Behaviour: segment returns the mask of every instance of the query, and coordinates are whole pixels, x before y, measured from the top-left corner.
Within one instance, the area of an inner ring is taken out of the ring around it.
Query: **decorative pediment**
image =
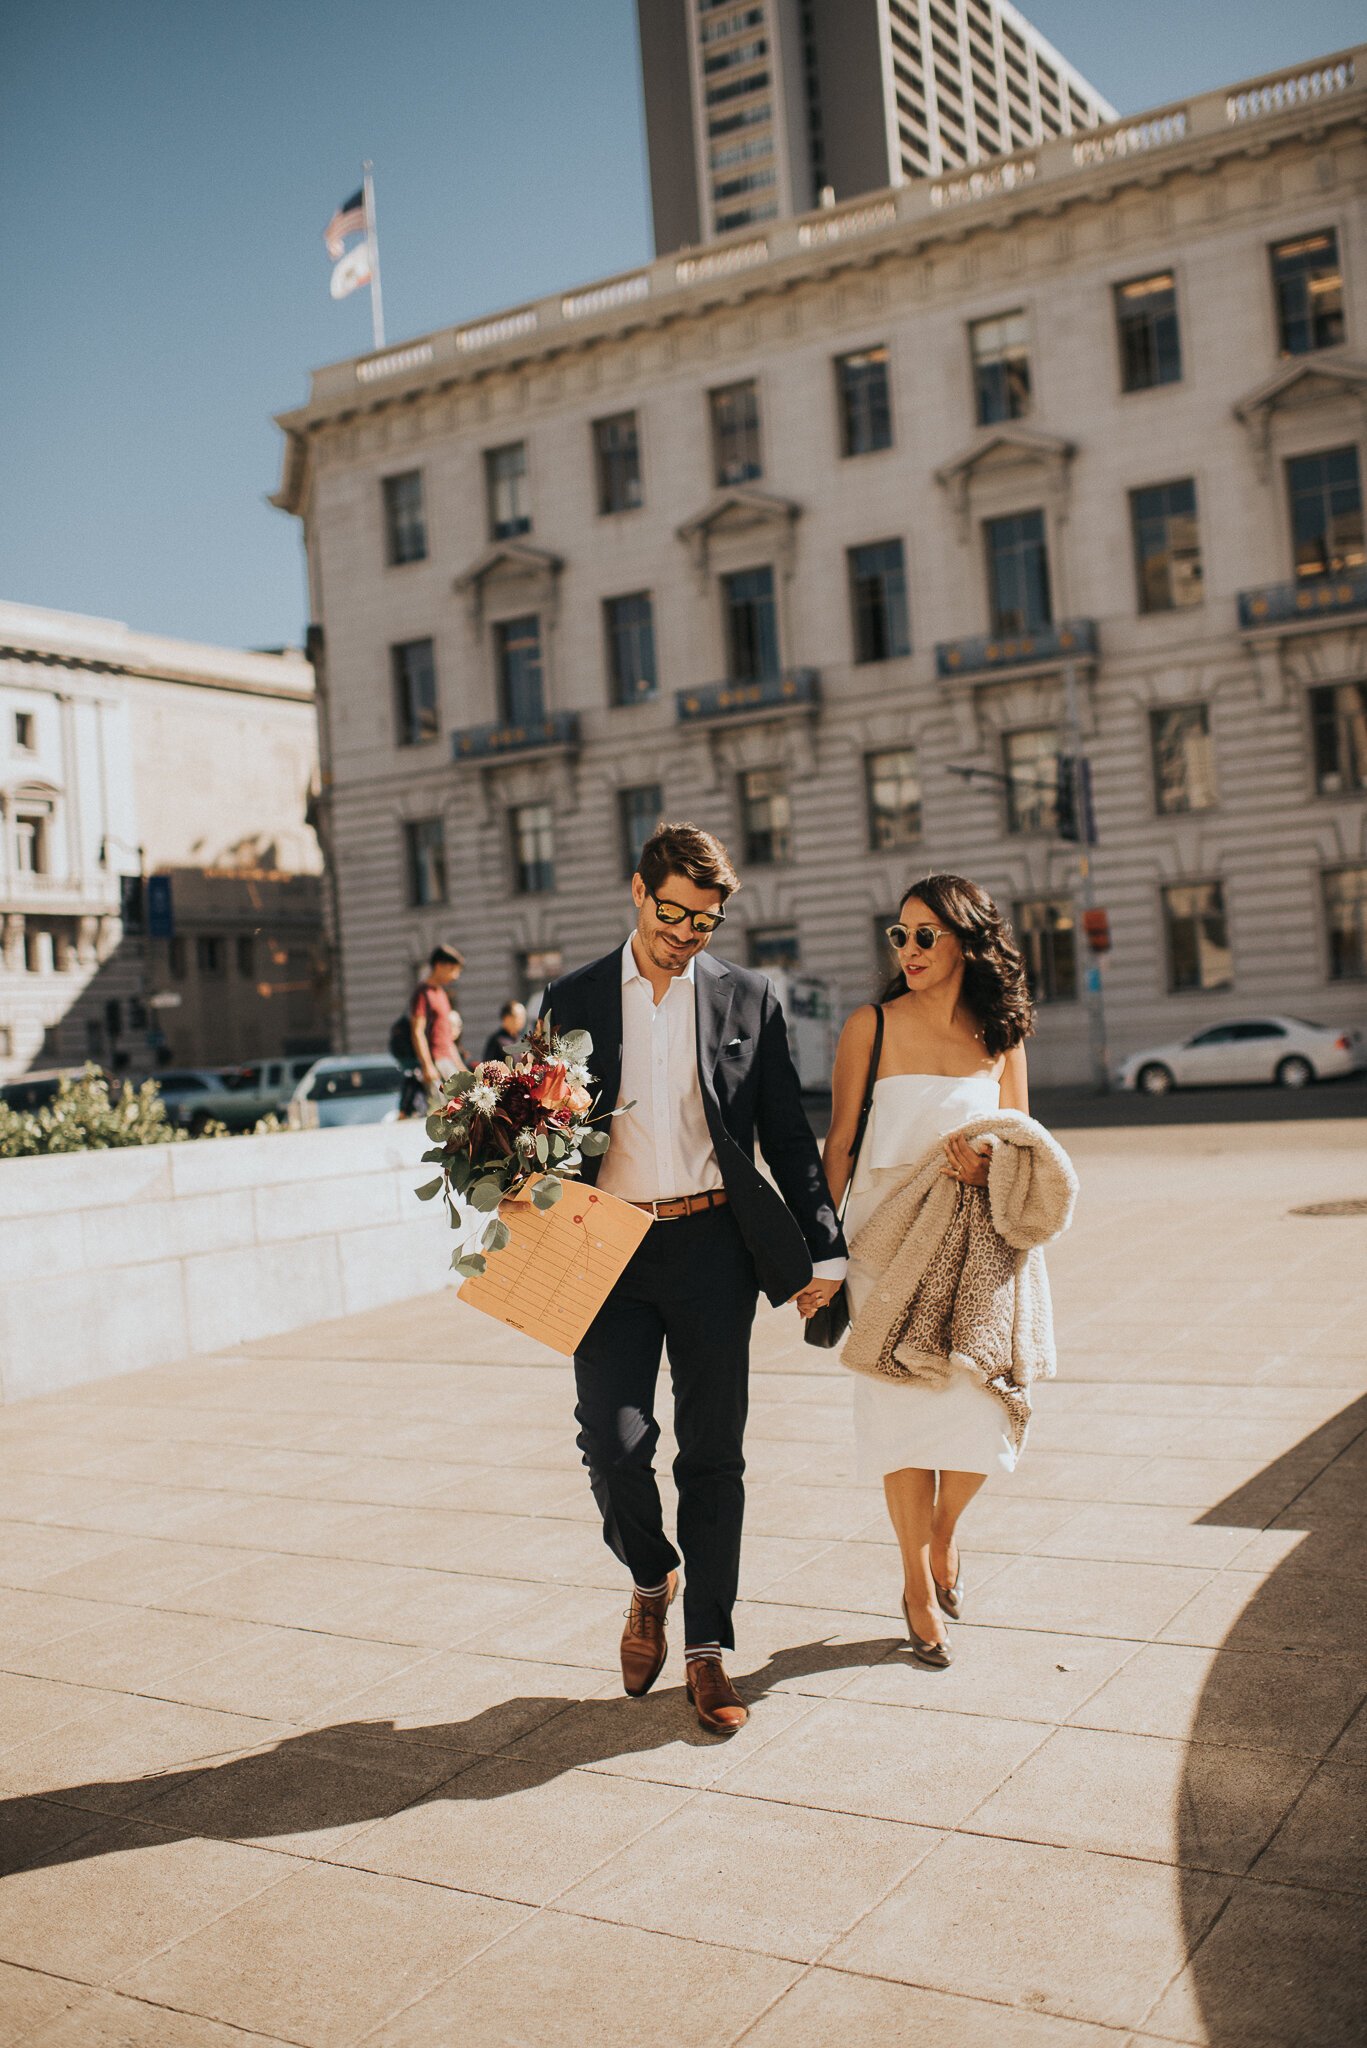
[[[1265,481],[1269,473],[1274,420],[1277,414],[1302,411],[1322,404],[1356,400],[1367,424],[1367,364],[1346,357],[1315,357],[1288,364],[1233,405],[1234,415],[1249,432],[1260,474]]]
[[[528,603],[554,611],[558,590],[558,580],[565,563],[559,555],[524,542],[511,540],[494,543],[453,581],[453,590],[466,599],[472,625],[478,630],[492,594],[507,585],[511,594],[521,586]]]
[[[28,806],[36,810],[50,811],[63,794],[62,787],[44,776],[29,775],[11,783],[0,785],[0,797],[15,807]]]
[[[955,459],[935,470],[936,481],[948,492],[960,520],[961,536],[967,539],[972,491],[976,484],[1023,471],[1041,471],[1062,506],[1066,498],[1069,466],[1076,451],[1074,443],[1060,436],[1011,424],[1005,424],[987,429]]]
[[[795,501],[746,486],[734,486],[719,490],[704,508],[677,528],[677,536],[688,548],[695,567],[702,578],[707,578],[713,546],[724,539],[768,530],[777,543],[785,573],[792,574],[795,524],[803,508]]]

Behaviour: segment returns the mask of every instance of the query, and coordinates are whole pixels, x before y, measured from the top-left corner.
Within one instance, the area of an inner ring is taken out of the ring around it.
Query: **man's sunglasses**
[[[909,939],[913,940],[918,950],[931,952],[940,937],[951,936],[945,929],[926,924],[909,927],[900,923],[893,923],[885,928],[887,938],[894,949],[899,952],[907,946]]]
[[[665,899],[661,899],[652,892],[646,891],[656,910],[657,920],[668,926],[677,926],[690,919],[693,930],[701,934],[710,934],[725,922],[725,911],[691,911],[686,907]]]

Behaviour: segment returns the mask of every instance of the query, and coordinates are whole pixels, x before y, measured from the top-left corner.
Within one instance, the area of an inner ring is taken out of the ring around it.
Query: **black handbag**
[[[850,1326],[850,1311],[847,1285],[843,1280],[836,1293],[804,1323],[804,1342],[819,1348],[830,1349],[841,1341]],[[850,1172],[838,1216],[842,1228],[860,1152],[873,1102],[884,1032],[884,1011],[879,1004],[876,1008],[875,1033],[862,1105],[854,1139],[850,1152]]]

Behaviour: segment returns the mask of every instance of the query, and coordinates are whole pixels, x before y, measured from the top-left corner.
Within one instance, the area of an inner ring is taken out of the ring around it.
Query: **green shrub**
[[[88,1064],[80,1076],[62,1078],[56,1098],[50,1105],[33,1112],[19,1112],[0,1104],[0,1159],[186,1141],[188,1133],[172,1122],[154,1081],[147,1081],[136,1089],[125,1081],[112,1096],[105,1075],[96,1067]],[[211,1122],[204,1136],[226,1135],[225,1125]]]

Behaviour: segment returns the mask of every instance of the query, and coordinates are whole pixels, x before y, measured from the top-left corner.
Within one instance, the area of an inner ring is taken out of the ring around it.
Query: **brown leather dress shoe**
[[[667,1654],[666,1625],[667,1610],[678,1592],[678,1572],[673,1570],[668,1576],[666,1592],[657,1596],[645,1596],[633,1590],[620,1647],[624,1689],[629,1696],[640,1697],[647,1693],[663,1668]]]
[[[688,1661],[686,1665],[687,1694],[696,1711],[701,1726],[709,1732],[728,1736],[734,1734],[749,1718],[748,1709],[732,1685],[719,1659],[708,1657]]]

